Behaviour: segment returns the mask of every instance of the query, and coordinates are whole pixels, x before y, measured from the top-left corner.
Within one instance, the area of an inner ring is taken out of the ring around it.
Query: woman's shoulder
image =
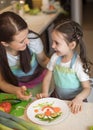
[[[31,51],[37,54],[42,52],[43,50],[43,46],[42,42],[40,38],[37,34],[33,33],[29,33],[28,36],[30,42],[29,42],[28,46]]]
[[[59,56],[55,53],[53,53],[50,59],[52,60],[56,60],[58,57]]]
[[[39,34],[35,33],[31,31],[31,32],[28,33],[28,38],[32,38],[30,39],[34,38],[32,39],[39,38]]]
[[[57,60],[59,56],[55,53],[51,55],[53,56],[50,57],[50,62],[52,63],[56,63]]]

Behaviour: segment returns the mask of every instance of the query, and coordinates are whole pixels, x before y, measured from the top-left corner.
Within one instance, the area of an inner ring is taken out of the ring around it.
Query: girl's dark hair
[[[1,42],[5,42],[9,43],[9,42],[13,41],[13,36],[17,34],[19,32],[28,28],[27,23],[18,15],[13,12],[8,11],[6,12],[5,12],[1,14],[0,15],[0,72],[4,79],[8,82],[15,85],[18,85],[18,81],[17,78],[12,72],[9,66],[8,62],[5,48],[1,43]],[[19,51],[20,62],[20,66],[22,70],[26,73],[31,69],[30,63],[31,59],[31,55],[29,50],[28,47],[23,51]],[[33,33],[35,32],[31,31],[29,31]],[[38,36],[37,34],[37,36],[36,39]]]
[[[84,71],[89,74],[90,74],[90,68],[89,64],[93,65],[93,63],[88,60],[86,54],[86,49],[83,39],[83,32],[81,27],[77,22],[69,20],[67,20],[65,21],[61,23],[60,23],[54,27],[54,31],[55,30],[63,34],[64,37],[67,42],[67,44],[68,44],[73,41],[77,42],[76,43],[76,47],[79,46],[80,54],[79,53],[82,62],[83,64]]]

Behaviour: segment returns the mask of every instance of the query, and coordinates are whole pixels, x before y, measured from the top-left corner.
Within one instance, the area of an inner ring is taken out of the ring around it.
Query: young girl
[[[32,90],[32,96],[34,93],[34,96],[37,92],[39,93],[41,89],[40,85],[36,85],[40,83],[41,83],[46,72],[45,68],[48,62],[48,57],[45,55],[42,42],[38,34],[34,33],[33,31],[29,31],[27,24],[20,16],[12,12],[5,12],[1,14],[0,15],[0,90],[1,90],[5,92],[16,94],[18,98],[22,99],[27,100],[31,97],[31,95],[27,96],[25,94],[26,89],[29,88]]]
[[[89,67],[89,62],[86,57],[86,52],[84,43],[82,39],[83,35],[82,29],[81,28],[79,24],[73,21],[67,21],[58,25],[53,29],[52,36],[53,43],[52,44],[52,48],[53,48],[55,52],[52,56],[47,66],[48,70],[48,71],[44,79],[42,89],[42,93],[38,94],[37,95],[38,98],[47,97],[48,97],[49,86],[52,76],[53,76],[55,83],[55,89],[56,97],[57,97],[63,100],[71,100],[71,102],[69,102],[69,107],[71,107],[71,111],[74,113],[76,113],[81,110],[82,106],[82,102],[87,98],[90,92],[90,91],[89,72],[90,68]],[[76,48],[79,46],[80,53],[78,54],[76,50]]]

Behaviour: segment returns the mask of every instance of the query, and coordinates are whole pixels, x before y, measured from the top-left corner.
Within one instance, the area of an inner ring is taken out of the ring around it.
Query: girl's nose
[[[55,47],[55,43],[53,41],[52,46],[53,50]]]

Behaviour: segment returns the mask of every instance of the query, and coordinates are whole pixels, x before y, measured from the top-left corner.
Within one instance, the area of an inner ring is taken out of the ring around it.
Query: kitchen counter
[[[52,14],[48,13],[50,14],[45,13],[41,12],[39,14],[35,15],[31,15],[27,13],[23,13],[25,14],[20,17],[24,17],[22,18],[27,22],[29,29],[30,29],[40,34],[42,34],[45,30],[58,16],[62,11],[62,8],[58,10],[54,13],[50,13]],[[8,10],[12,11],[12,6],[8,6],[8,7],[2,10],[0,10],[0,13],[7,11],[10,11]]]
[[[70,113],[70,115],[63,121],[55,125],[42,126],[42,128],[45,128],[45,130],[70,130],[68,129],[73,130],[89,130],[89,127],[92,126],[93,126],[93,103],[92,103],[86,102],[88,103],[84,103],[83,106],[82,111],[76,114]],[[25,118],[23,119],[28,120],[27,116],[26,118],[26,112],[24,116],[24,117],[21,118]]]
[[[30,29],[40,34],[41,34],[47,29],[50,24],[54,22],[54,21],[58,16],[60,13],[60,11],[57,12],[52,14],[46,14],[42,12],[41,11],[38,15],[34,15],[24,14],[23,17],[27,23],[29,28]]]

